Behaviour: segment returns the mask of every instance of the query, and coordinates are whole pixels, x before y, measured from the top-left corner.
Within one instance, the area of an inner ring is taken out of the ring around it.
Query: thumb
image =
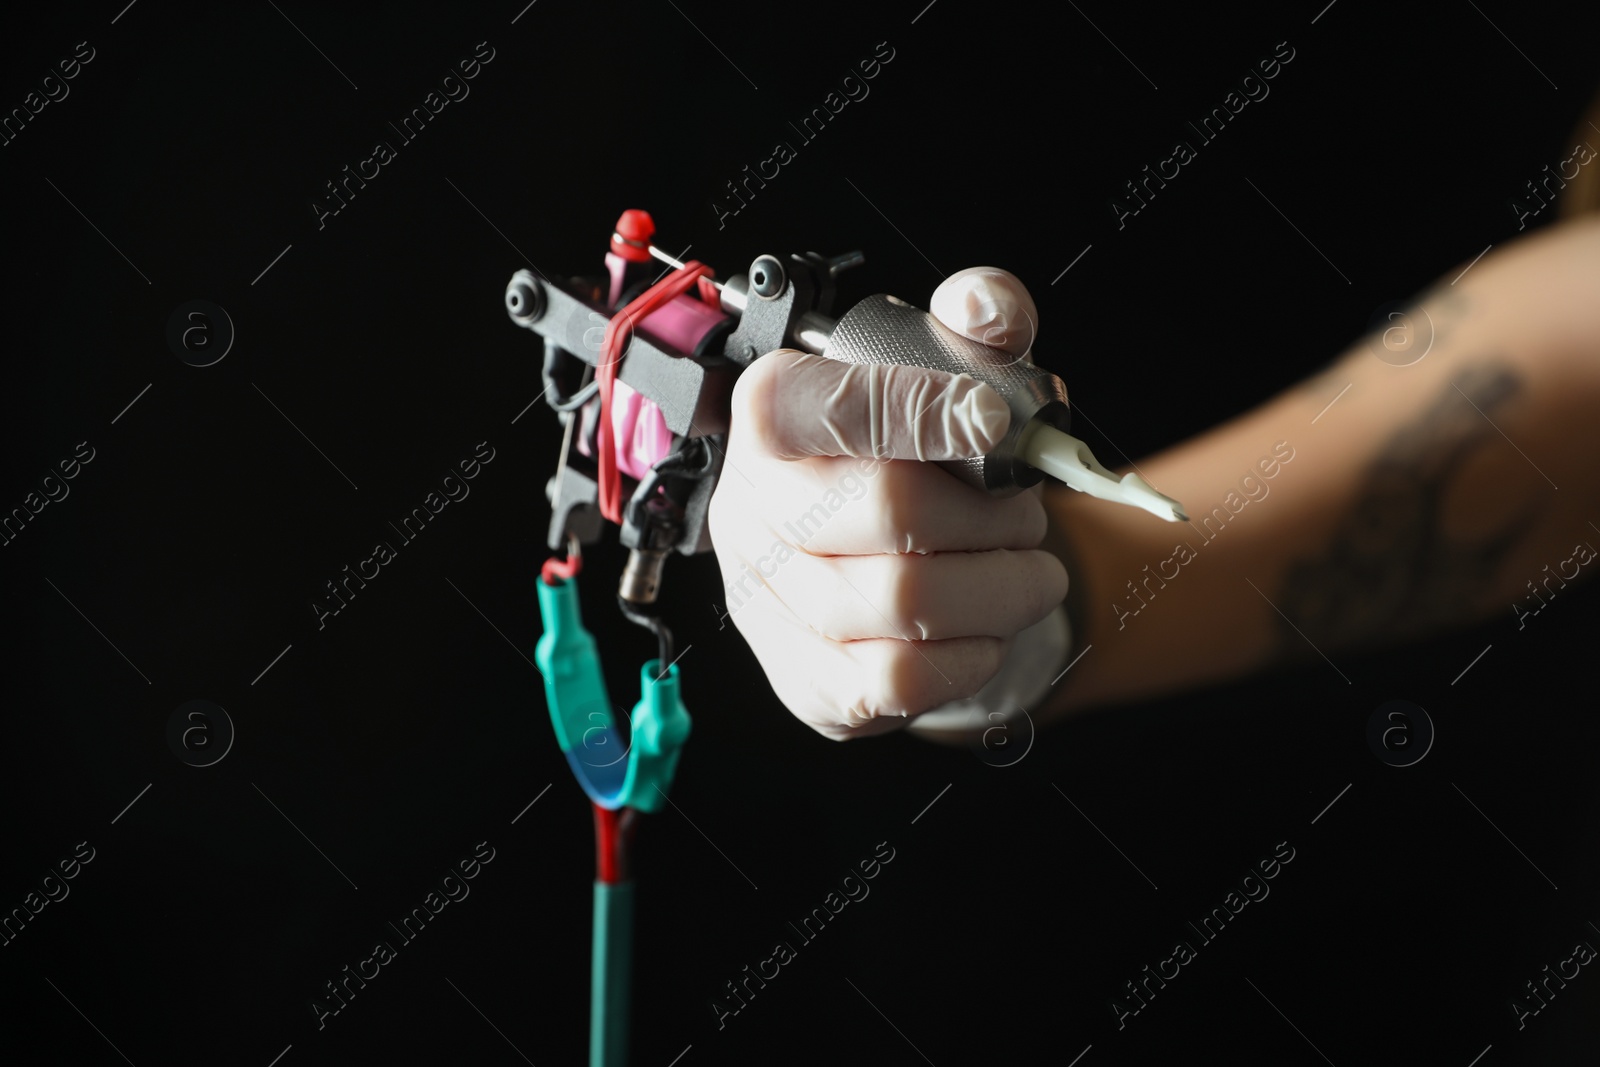
[[[931,461],[981,457],[1004,437],[1011,417],[1007,403],[991,388],[967,375],[893,364],[848,364],[821,356],[783,348],[755,361],[739,376],[733,395],[734,422],[771,454],[787,460],[818,456],[847,456]]]
[[[993,267],[971,267],[950,276],[935,290],[929,305],[930,313],[948,328],[968,338],[1020,357],[1028,355],[1038,334],[1038,314],[1033,299],[1021,281],[1009,272]]]

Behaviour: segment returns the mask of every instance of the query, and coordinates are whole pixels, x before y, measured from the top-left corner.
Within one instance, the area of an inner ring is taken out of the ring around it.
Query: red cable
[[[596,856],[597,880],[606,884],[617,884],[631,880],[631,865],[629,851],[636,813],[632,807],[612,810],[593,804],[596,832]]]
[[[623,522],[621,472],[617,465],[613,432],[610,422],[611,395],[625,340],[631,333],[637,321],[643,320],[662,306],[695,285],[698,278],[711,273],[710,268],[697,261],[689,261],[653,286],[611,318],[606,327],[600,352],[596,378],[599,384],[599,505],[604,518],[620,526]]]
[[[582,556],[569,556],[565,559],[550,558],[545,561],[541,568],[541,579],[548,585],[558,585],[568,579],[575,578],[581,570]]]

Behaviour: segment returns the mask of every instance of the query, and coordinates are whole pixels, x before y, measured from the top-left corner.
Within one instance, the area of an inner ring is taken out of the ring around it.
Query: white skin
[[[849,364],[783,349],[757,360],[736,382],[725,468],[711,503],[708,519],[732,620],[755,652],[780,700],[800,719],[829,738],[844,739],[895,729],[925,711],[975,693],[1000,669],[1014,634],[1052,612],[1067,593],[1068,577],[1058,557],[1038,548],[1048,524],[1038,491],[998,500],[961,482],[930,461],[981,456],[1005,435],[1010,411],[994,390],[968,377],[911,367]],[[1028,358],[1038,316],[1019,280],[993,268],[973,268],[948,278],[930,302],[932,313],[951,329],[1020,358]]]

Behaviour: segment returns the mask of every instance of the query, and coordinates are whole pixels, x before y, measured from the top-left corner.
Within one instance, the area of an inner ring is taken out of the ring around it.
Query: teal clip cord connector
[[[647,813],[653,813],[662,806],[675,774],[681,749],[691,730],[690,717],[680,698],[678,667],[674,663],[661,675],[659,659],[651,659],[642,666],[640,675],[641,695],[633,710],[631,745],[622,803]]]
[[[597,809],[597,828],[622,808],[655,813],[665,802],[692,721],[680,697],[679,672],[674,663],[662,670],[659,658],[645,662],[640,673],[640,698],[634,707],[625,751],[611,711],[595,640],[582,624],[576,581],[571,576],[553,585],[542,578],[536,582],[544,631],[536,645],[535,661],[543,676],[548,707],[557,739],[575,776]],[[591,968],[590,1067],[627,1067],[634,887],[623,866],[608,867],[604,858],[594,888],[594,915]],[[608,821],[610,832],[600,832],[597,849],[617,864],[618,842],[605,843],[622,823]]]
[[[681,700],[678,667],[672,664],[663,673],[656,658],[641,667],[641,696],[633,709],[626,758],[602,674],[595,640],[582,624],[575,578],[552,585],[541,579],[536,582],[544,631],[536,645],[535,661],[543,675],[547,702],[558,741],[576,778],[593,801],[610,811],[627,806],[650,814],[660,809],[673,780],[682,746],[691,731],[691,719]]]

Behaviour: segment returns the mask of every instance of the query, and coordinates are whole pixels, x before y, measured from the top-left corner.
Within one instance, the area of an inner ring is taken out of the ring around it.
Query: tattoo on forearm
[[[1289,565],[1276,603],[1317,645],[1345,647],[1369,646],[1415,635],[1479,614],[1497,567],[1528,528],[1527,515],[1520,515],[1489,536],[1469,543],[1446,536],[1440,526],[1442,505],[1466,461],[1497,434],[1487,419],[1521,389],[1521,381],[1508,364],[1492,361],[1469,367],[1453,385],[1447,385],[1417,421],[1390,437],[1365,475],[1364,485],[1321,556]],[[1310,654],[1305,642],[1287,626],[1282,627],[1286,655]]]

